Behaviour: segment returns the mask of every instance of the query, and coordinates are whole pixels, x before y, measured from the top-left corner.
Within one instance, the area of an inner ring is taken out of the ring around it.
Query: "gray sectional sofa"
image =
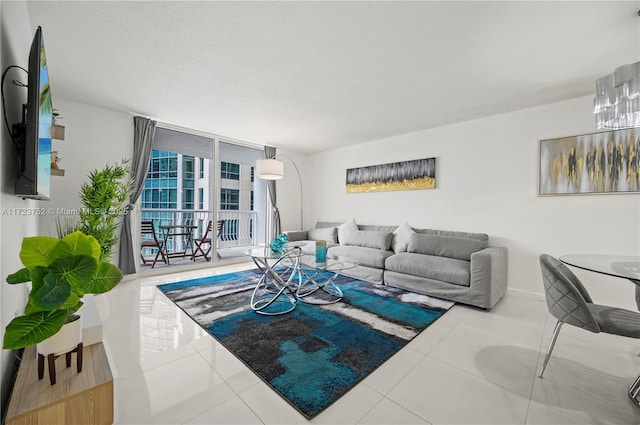
[[[315,240],[326,240],[328,249],[328,257],[356,260],[360,266],[343,271],[343,274],[375,283],[384,284],[427,295],[488,309],[492,308],[505,293],[507,285],[507,248],[489,246],[487,234],[427,229],[413,229],[405,223],[400,226],[366,225],[357,225],[353,219],[345,223],[317,222],[315,229],[287,232],[290,242],[301,244],[304,252],[308,254],[315,253]]]

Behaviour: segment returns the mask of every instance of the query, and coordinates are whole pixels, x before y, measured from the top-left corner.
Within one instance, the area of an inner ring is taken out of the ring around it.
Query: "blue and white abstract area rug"
[[[157,286],[163,293],[203,328],[219,341],[307,418],[314,417],[363,379],[447,311],[454,303],[382,285],[378,285],[343,276],[338,277],[334,282],[342,289],[344,296],[340,302],[327,305],[316,305],[299,302],[292,312],[278,316],[259,315],[250,308],[251,295],[262,274],[257,270],[245,271]]]

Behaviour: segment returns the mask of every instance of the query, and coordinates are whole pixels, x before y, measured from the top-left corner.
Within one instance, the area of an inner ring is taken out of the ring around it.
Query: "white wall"
[[[68,216],[82,207],[79,195],[81,184],[89,181],[88,176],[91,171],[103,169],[107,164],[113,164],[132,157],[133,119],[129,114],[114,111],[65,99],[56,98],[54,102],[55,109],[59,109],[63,117],[61,124],[65,126],[65,141],[54,140],[52,149],[57,151],[61,159],[57,166],[65,171],[65,176],[51,176],[51,200],[45,204],[53,212],[41,217],[40,222],[42,235],[56,236],[56,219]],[[117,247],[115,247],[112,261],[117,262]],[[55,81],[51,81],[52,90],[55,94]]]
[[[0,255],[0,340],[4,338],[4,328],[14,316],[23,312],[26,301],[26,291],[24,285],[9,285],[5,283],[7,275],[16,271],[22,267],[18,254],[23,237],[36,235],[38,231],[37,220],[34,216],[14,214],[16,208],[30,209],[39,206],[37,201],[20,199],[14,195],[14,186],[16,175],[16,152],[3,123],[0,132],[0,211],[0,230],[1,234]],[[4,71],[9,65],[19,65],[26,69],[28,65],[28,56],[31,42],[36,30],[31,28],[25,2],[0,2],[0,29],[1,51],[0,68]],[[5,83],[6,109],[9,125],[21,121],[22,104],[26,102],[27,89],[13,86],[10,82],[15,79],[26,83],[26,73],[19,70],[11,70]],[[0,395],[3,413],[6,407],[8,393],[15,371],[15,358],[12,351],[2,349],[0,367],[1,380]]]
[[[307,181],[308,176],[313,175],[305,173],[306,159],[304,155],[289,151],[283,150],[278,150],[275,157],[284,163],[284,177],[276,182],[277,203],[281,218],[281,227],[282,231],[293,230],[298,230],[312,226],[316,222],[310,222],[304,219],[301,227],[301,191],[300,182],[302,179],[303,187],[302,200],[304,204],[302,210],[305,217],[307,217],[307,208],[313,204],[313,199],[314,195],[310,190],[311,182]],[[295,166],[297,166],[300,173],[301,180],[296,170]]]
[[[1,322],[0,336],[4,336],[4,328],[15,315],[23,312],[26,301],[26,291],[22,285],[8,285],[4,283],[7,275],[21,268],[18,253],[23,236],[56,235],[55,222],[62,210],[75,210],[81,206],[79,195],[80,185],[85,182],[90,171],[103,168],[108,162],[112,164],[132,155],[133,123],[130,115],[56,97],[55,81],[51,81],[54,107],[62,112],[66,132],[64,141],[53,140],[53,147],[62,159],[58,167],[65,169],[65,177],[51,176],[51,201],[39,201],[23,200],[14,196],[15,156],[11,142],[3,126],[0,135],[2,142],[0,153],[0,179],[2,190],[0,197],[0,228],[2,239],[0,250],[0,274],[3,280],[0,284]],[[2,70],[13,63],[27,68],[28,54],[33,35],[25,2],[2,2]],[[10,123],[19,121],[22,103],[26,102],[26,88],[14,89],[10,83],[6,83],[8,119]],[[2,350],[2,396],[3,410],[14,371],[14,357],[12,351]],[[48,214],[37,217],[9,213],[14,208],[29,208],[44,207]],[[26,74],[20,71],[9,74],[11,78],[22,79]]]
[[[599,253],[640,255],[640,195],[634,194],[537,197],[538,147],[541,139],[593,132],[595,127],[592,111],[592,97],[586,97],[569,101],[385,139],[308,156],[306,173],[315,177],[307,180],[305,193],[311,203],[306,210],[306,223],[311,226],[318,220],[340,221],[355,217],[357,222],[365,224],[400,224],[406,220],[410,226],[489,233],[491,245],[507,246],[509,253],[509,288],[539,293],[543,291],[538,262],[539,254]],[[429,157],[437,157],[437,189],[431,190],[346,194],[345,189],[345,169]],[[589,281],[589,289],[598,302],[615,304],[635,308],[632,284],[621,279],[608,278],[584,272],[577,275]]]

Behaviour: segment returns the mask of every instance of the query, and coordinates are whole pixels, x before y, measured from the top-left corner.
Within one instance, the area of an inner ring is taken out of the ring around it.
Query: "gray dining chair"
[[[555,258],[543,253],[540,258],[545,294],[549,312],[558,320],[555,326],[550,344],[539,375],[541,379],[549,360],[561,327],[565,323],[596,333],[600,332],[633,338],[640,338],[640,313],[616,307],[595,304],[579,279],[568,267]]]

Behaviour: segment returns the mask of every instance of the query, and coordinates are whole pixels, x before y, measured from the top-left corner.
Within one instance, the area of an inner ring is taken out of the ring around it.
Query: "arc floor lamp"
[[[304,230],[303,223],[303,185],[300,171],[294,160],[289,156],[285,154],[276,154],[273,158],[267,159],[260,159],[256,161],[256,174],[258,178],[266,180],[281,180],[284,176],[284,163],[276,158],[285,158],[289,160],[296,170],[299,181],[300,189],[300,230]]]

